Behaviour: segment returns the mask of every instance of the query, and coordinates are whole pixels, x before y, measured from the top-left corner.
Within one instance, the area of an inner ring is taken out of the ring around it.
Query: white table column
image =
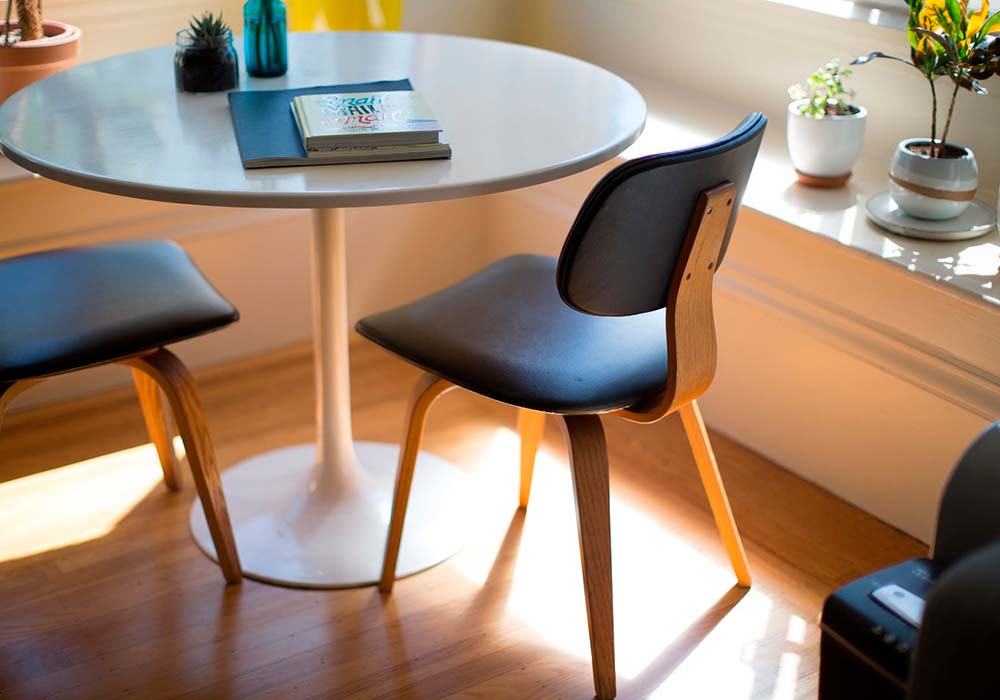
[[[348,342],[350,331],[347,300],[346,232],[343,209],[314,210],[313,267],[317,442],[283,448],[255,456],[223,472],[222,481],[244,574],[258,580],[298,587],[327,588],[360,586],[377,582],[381,570],[399,451],[397,445],[352,440]],[[455,553],[463,543],[470,500],[468,477],[459,468],[434,455],[421,453],[417,464],[397,571],[401,577],[431,567]],[[217,558],[201,506],[196,501],[190,515],[191,530],[200,547],[212,558]]]

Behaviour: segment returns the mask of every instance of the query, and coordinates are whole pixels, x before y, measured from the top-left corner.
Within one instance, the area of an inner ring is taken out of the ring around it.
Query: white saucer
[[[886,191],[868,198],[866,207],[869,218],[877,225],[893,233],[919,239],[943,241],[955,241],[975,238],[989,233],[995,229],[997,222],[997,214],[993,208],[975,199],[963,214],[953,219],[937,221],[913,217],[902,211]]]

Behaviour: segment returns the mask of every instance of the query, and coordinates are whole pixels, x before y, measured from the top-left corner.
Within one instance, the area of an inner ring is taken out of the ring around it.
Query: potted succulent
[[[42,19],[41,0],[8,0],[5,18],[0,29],[0,104],[15,92],[33,82],[72,65],[77,60],[81,32],[79,28],[62,22]],[[16,6],[17,19],[13,20],[13,12]]]
[[[193,17],[188,27],[176,34],[175,69],[175,79],[178,90],[192,92],[213,92],[235,88],[239,81],[238,59],[233,43],[232,32],[220,14],[216,16],[210,12],[204,12],[201,17]]]
[[[844,81],[852,72],[848,69],[840,66],[838,59],[833,59],[809,76],[805,84],[793,85],[787,90],[793,101],[788,106],[787,142],[790,156],[800,182],[811,186],[837,187],[845,184],[862,149],[867,112],[863,107],[847,102],[855,93],[846,87]]]
[[[889,192],[896,204],[907,214],[923,219],[944,220],[960,216],[973,200],[978,184],[978,169],[973,152],[967,147],[947,142],[959,90],[964,89],[977,94],[987,94],[981,82],[1000,72],[1000,38],[990,32],[1000,29],[1000,13],[989,14],[989,0],[983,0],[979,9],[970,8],[967,0],[908,0],[909,12],[907,33],[910,45],[910,61],[876,51],[853,62],[860,65],[877,58],[887,58],[915,66],[929,83],[932,100],[930,138],[909,138],[900,142],[893,156],[889,171]],[[951,79],[951,94],[943,129],[938,139],[938,97],[936,82],[941,76]]]

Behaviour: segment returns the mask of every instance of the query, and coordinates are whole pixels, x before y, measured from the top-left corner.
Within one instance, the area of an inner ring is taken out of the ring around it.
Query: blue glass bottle
[[[248,0],[244,6],[244,42],[246,66],[249,74],[256,77],[276,77],[284,74],[288,68],[286,11],[284,3],[280,0]]]

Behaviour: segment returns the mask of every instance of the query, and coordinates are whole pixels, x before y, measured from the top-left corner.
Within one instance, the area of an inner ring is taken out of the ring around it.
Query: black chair
[[[522,438],[521,505],[526,507],[535,455],[547,413],[558,414],[568,442],[576,499],[595,684],[600,699],[616,695],[612,610],[608,462],[600,414],[612,414],[644,424],[680,412],[718,526],[740,585],[751,584],[746,558],[695,399],[709,387],[715,371],[716,345],[712,307],[712,281],[727,245],[766,124],[763,114],[753,114],[729,135],[704,147],[632,160],[607,173],[585,200],[558,259],[527,255],[505,258],[462,282],[413,303],[362,319],[356,327],[362,335],[426,371],[414,390],[409,407],[380,588],[387,593],[392,587],[410,486],[428,409],[436,398],[456,385],[519,408],[519,430]]]
[[[955,467],[946,486],[939,509],[932,556],[910,560],[869,575],[843,586],[828,597],[823,608],[819,698],[823,700],[948,700],[985,700],[1000,697],[993,664],[1000,658],[1000,488],[1000,420],[985,430],[972,444]],[[872,592],[892,583],[927,601],[919,628],[894,614],[873,599]]]
[[[113,362],[130,366],[149,435],[157,450],[168,489],[180,488],[159,391],[166,395],[179,430],[225,578],[230,583],[240,582],[241,572],[210,437],[193,377],[180,360],[163,346],[222,328],[238,320],[238,312],[213,288],[182,249],[170,242],[152,241],[98,245],[54,250],[0,260],[0,425],[7,408],[17,395],[48,377]]]

